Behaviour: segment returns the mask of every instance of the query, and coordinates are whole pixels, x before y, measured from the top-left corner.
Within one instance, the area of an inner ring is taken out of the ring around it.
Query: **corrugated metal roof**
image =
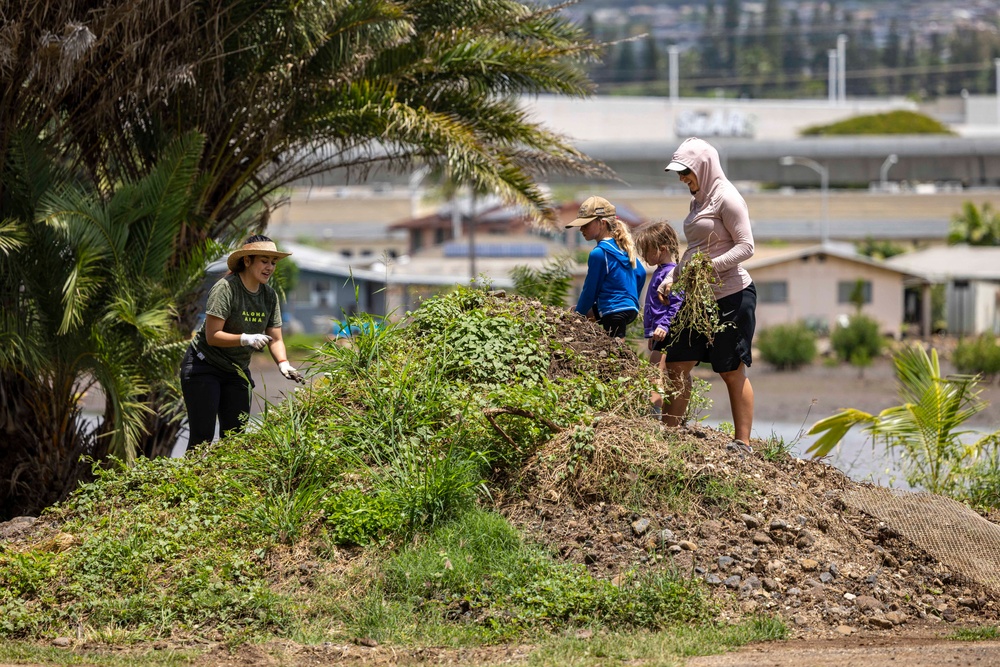
[[[955,245],[953,246],[939,246],[895,256],[885,261],[891,265],[934,282],[948,282],[954,280],[977,280],[1000,281],[1000,247]]]

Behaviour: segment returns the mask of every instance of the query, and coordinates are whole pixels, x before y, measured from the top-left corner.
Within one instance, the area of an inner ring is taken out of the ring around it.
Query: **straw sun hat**
[[[257,242],[246,243],[239,249],[230,254],[227,260],[227,265],[230,271],[236,272],[242,257],[260,255],[274,257],[278,259],[282,259],[292,254],[291,253],[278,251],[273,241],[255,241]]]

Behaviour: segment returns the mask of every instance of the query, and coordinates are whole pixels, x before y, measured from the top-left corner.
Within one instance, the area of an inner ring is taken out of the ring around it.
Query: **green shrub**
[[[958,344],[953,355],[953,362],[960,373],[975,374],[980,374],[991,377],[1000,372],[1000,347],[997,343],[995,336],[988,334],[983,334],[975,338],[962,340]]]
[[[884,341],[880,331],[879,323],[875,319],[859,313],[851,316],[846,326],[838,324],[831,334],[831,346],[840,360],[859,367],[868,366],[882,352]]]
[[[846,120],[827,125],[810,127],[802,131],[803,136],[830,135],[877,135],[900,134],[955,134],[937,120],[923,114],[902,110],[884,113],[853,117]]]
[[[777,325],[763,330],[759,335],[757,344],[763,360],[775,366],[779,370],[795,369],[812,362],[817,354],[816,335],[803,321],[798,323]]]

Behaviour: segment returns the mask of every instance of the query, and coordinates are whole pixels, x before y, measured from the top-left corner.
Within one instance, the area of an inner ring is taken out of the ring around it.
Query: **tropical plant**
[[[456,3],[445,0],[372,0],[301,3],[288,0],[225,0],[215,3],[165,3],[160,0],[112,0],[99,6],[84,0],[57,3],[6,3],[0,38],[0,158],[0,225],[0,251],[12,257],[25,235],[44,185],[40,164],[23,161],[20,136],[48,137],[50,153],[70,169],[76,194],[94,208],[106,207],[108,243],[132,243],[128,214],[120,204],[136,194],[118,195],[156,173],[175,145],[196,130],[204,144],[193,166],[197,179],[184,206],[156,218],[175,229],[169,242],[156,245],[156,259],[177,270],[203,265],[210,240],[226,244],[266,226],[270,210],[281,203],[282,187],[334,169],[344,178],[363,179],[373,168],[399,172],[422,162],[452,182],[496,193],[542,219],[551,205],[535,179],[545,172],[607,173],[607,169],[531,119],[518,100],[523,93],[583,96],[593,89],[579,63],[600,49],[553,8],[536,8],[512,1]],[[54,271],[37,278],[31,272],[47,270],[48,264],[27,262],[30,252],[20,256],[20,272],[6,274],[4,301],[16,302],[27,282],[74,277],[83,281],[29,294],[42,313],[64,306],[66,332],[94,331],[108,313],[80,307],[102,301],[104,282],[127,279],[115,269],[89,283],[89,271],[107,264],[82,255],[74,276]],[[176,359],[159,361],[153,374],[132,385],[128,400],[143,404],[148,428],[116,433],[118,444],[144,438],[140,450],[151,455],[168,453],[179,429],[175,400],[157,379],[176,370]],[[45,440],[55,415],[23,407],[31,392],[23,385],[44,360],[11,354],[0,385],[5,405],[24,435]],[[72,385],[34,382],[35,404],[61,405],[59,429],[68,429],[78,399]],[[166,289],[179,299],[162,311],[173,328],[190,332],[197,312],[198,293]],[[143,264],[120,290],[163,287],[156,269]],[[99,233],[84,215],[73,217],[72,229],[87,238]],[[69,447],[59,457],[76,462],[77,447]],[[43,446],[24,441],[25,453]]]
[[[979,207],[968,201],[963,204],[961,212],[953,216],[949,227],[948,242],[951,245],[963,243],[974,246],[993,246],[1000,245],[1000,213],[994,212],[988,201]]]
[[[114,189],[120,175],[135,178],[149,171],[163,147],[178,135],[197,128],[207,139],[200,166],[206,178],[199,214],[188,222],[176,248],[181,255],[195,238],[239,235],[242,225],[265,225],[269,208],[257,208],[284,185],[333,169],[362,178],[373,168],[406,169],[419,161],[478,191],[495,192],[541,216],[551,205],[534,180],[539,173],[567,171],[606,172],[604,168],[532,120],[518,100],[520,94],[588,95],[592,87],[579,63],[600,50],[554,8],[534,8],[512,0],[481,2],[363,0],[304,3],[287,0],[226,0],[216,3],[186,3],[169,9],[159,0],[106,2],[98,12],[85,0],[71,0],[37,11],[32,4],[15,3],[4,20],[14,29],[0,34],[0,43],[22,58],[0,72],[6,94],[0,114],[0,150],[6,145],[6,128],[27,126],[36,132],[57,121],[69,148],[102,188]],[[18,48],[18,44],[42,44],[38,49]]]
[[[874,441],[883,443],[891,452],[900,456],[906,480],[912,487],[920,487],[930,492],[962,497],[976,484],[982,466],[987,464],[1000,443],[1000,431],[982,435],[963,425],[987,406],[979,397],[978,376],[942,376],[937,350],[928,351],[916,345],[901,349],[893,358],[902,403],[874,415],[855,409],[847,409],[815,423],[809,431],[811,435],[822,434],[806,451],[816,457],[826,456],[855,425],[861,425]],[[973,435],[980,436],[970,443],[965,442]]]
[[[109,454],[127,462],[137,455],[150,418],[178,419],[178,410],[152,416],[148,397],[161,396],[163,405],[176,405],[175,371],[183,346],[176,325],[176,306],[198,287],[209,245],[202,247],[187,264],[172,264],[174,241],[198,196],[197,164],[204,144],[200,136],[192,133],[166,148],[157,166],[142,180],[124,184],[106,201],[72,181],[66,171],[48,162],[41,144],[24,135],[13,146],[2,177],[7,184],[7,227],[12,231],[13,249],[0,256],[0,319],[3,343],[0,353],[4,400],[0,414],[6,426],[0,459],[0,495],[5,513],[34,511],[66,494],[86,467],[80,456],[101,460]],[[81,396],[94,389],[104,398],[103,414],[96,420],[82,419]]]
[[[538,270],[525,265],[515,266],[511,273],[514,284],[514,293],[529,298],[536,299],[545,305],[560,307],[565,306],[572,280],[572,260],[566,257],[547,260]]]

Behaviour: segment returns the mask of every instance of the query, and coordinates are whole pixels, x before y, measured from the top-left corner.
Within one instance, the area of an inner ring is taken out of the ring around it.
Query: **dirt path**
[[[751,645],[732,653],[690,659],[685,667],[853,667],[860,664],[866,667],[940,667],[944,665],[951,667],[984,667],[1000,664],[1000,641],[971,642],[944,640],[923,630],[885,638],[847,638],[832,640],[801,640]]]

